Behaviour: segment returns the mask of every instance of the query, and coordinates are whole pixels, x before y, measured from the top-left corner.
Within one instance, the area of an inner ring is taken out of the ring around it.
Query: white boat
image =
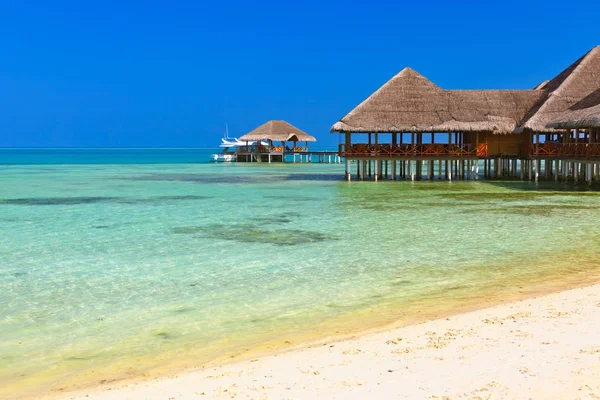
[[[224,150],[220,153],[211,154],[210,159],[213,162],[231,162],[236,161],[236,148],[242,146],[252,146],[257,142],[242,142],[235,138],[230,138],[228,135],[228,129],[226,124],[226,129],[224,137],[221,140],[220,148]],[[266,146],[269,144],[266,142],[261,142],[262,146]]]
[[[226,124],[226,128],[224,136],[221,140],[220,148],[223,148],[222,152],[220,153],[211,154],[210,159],[213,162],[231,162],[236,161],[236,153],[235,155],[236,147],[244,145],[236,138],[230,138],[228,135],[228,129]]]

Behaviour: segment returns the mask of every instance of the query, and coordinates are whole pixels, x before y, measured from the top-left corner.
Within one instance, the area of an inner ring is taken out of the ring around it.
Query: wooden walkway
[[[342,163],[343,159],[337,151],[304,151],[302,152],[288,152],[284,153],[280,152],[263,152],[259,153],[239,152],[237,154],[237,162],[274,162],[297,163],[320,163],[333,164]]]

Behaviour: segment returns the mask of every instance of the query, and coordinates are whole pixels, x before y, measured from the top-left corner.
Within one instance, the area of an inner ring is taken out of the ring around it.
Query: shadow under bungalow
[[[513,177],[523,179],[584,180],[590,184],[600,176],[600,45],[591,50],[553,79],[542,83],[531,90],[444,90],[410,68],[406,68],[386,83],[333,126],[331,131],[342,135],[338,154],[346,159],[345,177],[350,180],[353,174],[359,179],[449,179],[479,179],[483,166],[483,176],[487,178]]]

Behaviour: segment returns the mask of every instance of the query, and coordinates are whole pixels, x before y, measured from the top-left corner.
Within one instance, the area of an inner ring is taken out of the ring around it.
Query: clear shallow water
[[[289,346],[328,335],[349,333],[397,321],[412,321],[535,293],[595,281],[600,271],[597,260],[600,253],[600,195],[593,191],[577,191],[573,186],[511,182],[343,182],[343,165],[153,164],[121,164],[67,165],[66,164],[3,165],[0,185],[0,395],[11,398],[150,374],[157,374]]]

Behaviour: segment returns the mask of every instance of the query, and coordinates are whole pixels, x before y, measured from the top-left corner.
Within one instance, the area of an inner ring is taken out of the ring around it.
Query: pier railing
[[[263,154],[269,154],[267,153],[276,154],[283,154],[284,150],[283,146],[272,146],[269,152],[269,147],[265,146],[259,146],[258,148],[254,145],[249,145],[247,146],[240,146],[236,147],[236,153],[241,154],[248,154],[257,152]],[[309,151],[307,146],[295,146],[293,149],[289,148],[285,148],[285,153],[291,154],[292,153],[305,153]]]
[[[346,157],[411,158],[418,158],[422,157],[426,158],[437,157],[487,157],[488,153],[487,144],[422,144],[418,145],[408,144],[353,144],[349,145],[343,144],[339,144],[339,156]]]
[[[528,144],[526,150],[529,157],[551,158],[563,158],[586,159],[600,159],[600,143],[542,143],[538,144]]]

